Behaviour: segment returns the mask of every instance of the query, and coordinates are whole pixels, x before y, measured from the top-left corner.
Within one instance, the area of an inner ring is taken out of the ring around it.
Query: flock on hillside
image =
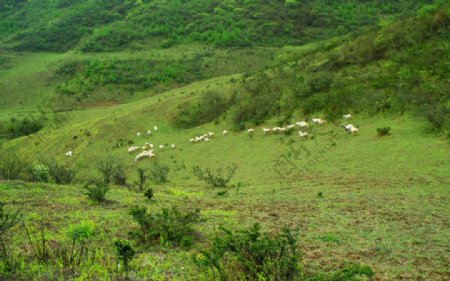
[[[307,121],[300,121],[283,127],[277,127],[269,128],[263,127],[262,130],[264,135],[277,134],[285,134],[290,133],[297,128],[299,128],[298,134],[301,139],[305,139],[308,138],[308,133],[306,130],[310,127]],[[141,147],[135,145],[128,147],[128,153],[132,153],[139,152],[142,148],[142,151],[135,157],[135,161],[138,161],[147,158],[151,159],[156,158],[155,147],[153,144],[147,142]],[[190,139],[189,142],[192,144],[203,142],[208,142],[215,136],[215,132],[208,132]],[[346,132],[354,135],[360,130],[352,124],[342,125],[342,126]],[[314,118],[310,120],[317,125],[326,125],[326,120],[319,118]],[[249,128],[246,133],[252,138],[255,132],[254,128]],[[352,114],[343,115],[343,119],[348,120],[352,118]],[[68,157],[72,157],[74,153],[70,150],[64,154]],[[161,144],[157,147],[161,150],[165,149],[167,145]],[[228,136],[228,131],[226,128],[222,133],[223,136]],[[146,134],[148,136],[153,135],[152,131],[148,130]],[[157,132],[158,128],[155,124],[153,132]],[[136,136],[139,137],[143,134],[137,131]],[[170,148],[176,148],[176,144],[171,144]]]
[[[304,121],[300,121],[283,127],[279,127],[269,128],[263,127],[262,130],[264,135],[277,134],[285,134],[290,133],[297,128],[302,129],[298,131],[300,139],[304,139],[308,138],[308,132],[306,131],[309,127],[308,122]],[[142,150],[135,158],[135,162],[141,160],[145,158],[149,158],[151,159],[156,158],[155,147],[153,144],[147,142],[141,147],[133,145],[128,148],[128,153],[133,153]],[[192,144],[203,142],[208,142],[215,136],[215,132],[208,132],[194,137],[188,140]],[[358,133],[358,128],[351,124],[343,125],[342,126],[347,133],[354,134]],[[319,125],[324,125],[328,122],[321,118],[311,118],[312,123]],[[255,132],[254,128],[249,128],[246,133],[252,138]],[[352,114],[347,114],[342,116],[344,120],[348,120],[352,118]],[[159,150],[162,150],[166,148],[166,145],[162,144],[158,146]],[[225,129],[222,133],[223,136],[227,136],[229,131]],[[158,126],[154,126],[154,133],[158,130]],[[137,132],[135,136],[142,136],[141,132]],[[171,144],[170,147],[172,148],[176,148],[176,144]],[[147,135],[152,135],[152,131],[148,130]],[[73,154],[70,152],[70,156]]]

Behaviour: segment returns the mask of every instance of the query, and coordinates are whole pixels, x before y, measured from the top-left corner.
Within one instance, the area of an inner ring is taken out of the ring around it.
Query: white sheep
[[[205,133],[206,134],[203,134],[204,139],[205,138],[209,137],[209,134]]]
[[[346,119],[351,119],[352,117],[352,115],[350,114],[347,114],[343,115],[343,118]]]
[[[224,130],[223,132],[223,136],[226,136],[228,134],[228,130]]]
[[[176,147],[175,144],[171,144],[171,148],[175,148]]]
[[[359,129],[355,127],[352,127],[349,131],[350,133],[354,135],[355,134],[359,132]]]
[[[314,118],[313,117],[312,122],[319,125],[322,125],[326,123],[326,121],[320,118]]]
[[[151,135],[151,131],[149,129],[147,132],[147,135]]]
[[[253,128],[249,128],[247,131],[247,132],[249,136],[253,136],[254,130]]]
[[[71,157],[72,155],[72,151],[67,151],[65,154],[66,156]]]
[[[291,125],[287,125],[286,128],[287,130],[291,130],[295,128],[295,125],[293,124],[289,124]]]
[[[144,151],[149,150],[150,150],[150,146],[148,142],[146,142],[142,148]]]
[[[154,146],[155,145],[151,144],[149,145],[152,150],[154,147]]]
[[[306,132],[299,131],[298,133],[299,133],[300,138],[306,139],[308,137],[308,133]]]
[[[277,133],[279,133],[281,128],[279,127],[274,127],[273,129],[272,127],[272,132]]]
[[[157,156],[155,155],[153,150],[149,150],[151,151],[144,151],[139,154],[135,157],[135,160],[136,162],[144,158],[154,158]]]
[[[210,138],[214,136],[216,134],[213,132],[209,132],[208,134]]]
[[[132,146],[128,148],[128,153],[130,153],[134,152],[140,148],[137,146]]]
[[[154,129],[155,133],[156,132],[158,128],[155,124]]]
[[[350,132],[353,127],[353,125],[352,124],[349,124],[341,126],[346,130],[344,131]]]
[[[279,132],[282,133],[284,133],[288,130],[284,127],[280,127],[282,128],[279,128]]]
[[[195,143],[196,141],[196,139],[192,138],[190,139],[190,143]]]
[[[161,144],[160,146],[159,144],[159,149],[164,149],[165,147],[165,145]]]
[[[205,142],[209,142],[210,139],[207,137],[205,138],[204,139]]]
[[[269,134],[273,131],[269,128],[267,128],[263,127],[263,130],[264,134]]]
[[[298,126],[298,127],[306,129],[309,128],[309,124],[305,121],[302,121],[294,123]]]
[[[136,134],[137,137],[141,136],[141,134],[142,133],[138,132]]]

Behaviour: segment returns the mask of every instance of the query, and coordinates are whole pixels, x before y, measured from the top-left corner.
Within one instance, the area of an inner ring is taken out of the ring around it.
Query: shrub
[[[41,117],[36,118],[32,116],[19,120],[14,118],[10,120],[8,125],[7,126],[7,131],[6,133],[12,138],[16,138],[22,136],[26,136],[37,132],[43,128],[44,126],[44,119],[45,118]]]
[[[44,164],[38,163],[40,162],[36,162],[32,164],[32,169],[31,171],[33,180],[37,182],[48,182],[49,174],[49,170],[50,170],[48,166]]]
[[[171,209],[164,208],[162,211],[154,215],[147,213],[147,208],[135,206],[131,209],[130,213],[136,222],[140,225],[141,229],[140,237],[145,241],[158,241],[164,245],[169,243],[175,246],[190,246],[193,242],[193,233],[194,235],[193,223],[200,221],[200,212],[198,209],[190,212],[182,213],[175,207]]]
[[[101,203],[106,201],[106,195],[109,191],[110,189],[108,185],[102,182],[94,180],[90,180],[89,182],[85,183],[84,188],[85,192],[82,194],[86,195],[92,200],[98,203]]]
[[[7,272],[13,271],[17,265],[15,260],[13,257],[12,252],[8,252],[9,238],[8,234],[9,234],[13,227],[17,225],[21,218],[21,214],[18,212],[9,212],[4,209],[4,203],[0,202],[0,278],[2,272],[6,271]]]
[[[141,192],[142,191],[143,191],[146,184],[146,181],[147,177],[145,174],[145,170],[141,168],[139,168],[137,169],[138,177],[138,181],[135,181],[133,182],[134,188]]]
[[[150,169],[150,173],[149,177],[154,183],[158,184],[162,184],[168,182],[168,179],[169,167],[164,165],[160,165],[158,162],[154,162]]]
[[[198,166],[194,166],[193,168],[193,172],[196,177],[200,180],[204,181],[205,182],[211,187],[226,187],[229,182],[234,175],[237,169],[238,168],[236,164],[233,164],[233,165],[226,167],[226,174],[223,170],[223,168],[218,168],[215,173],[210,170],[209,168],[203,169]]]
[[[0,173],[1,177],[7,180],[11,180],[20,179],[27,166],[27,162],[25,158],[20,155],[15,148],[11,147],[3,150],[0,156]]]
[[[78,254],[78,264],[80,264],[83,257],[83,254],[87,255],[89,249],[86,245],[89,240],[95,233],[95,226],[93,222],[86,222],[86,221],[75,225],[71,225],[68,230],[67,235],[70,240],[71,240],[72,244],[69,262],[69,264],[72,264]],[[78,243],[78,251],[75,249]]]
[[[126,185],[126,179],[125,168],[120,159],[110,156],[108,156],[101,159],[97,162],[97,167],[98,171],[102,174],[104,184],[109,184],[112,182],[119,185]]]
[[[297,241],[294,235],[290,229],[285,228],[278,235],[271,237],[267,234],[261,233],[259,224],[255,224],[249,230],[233,231],[221,227],[221,232],[213,238],[212,245],[209,249],[202,251],[200,255],[195,258],[196,264],[203,269],[208,269],[212,268],[220,274],[221,280],[293,280],[300,275],[300,261],[301,255],[298,249]]]
[[[149,200],[151,200],[153,198],[154,194],[154,192],[152,188],[147,188],[144,192],[144,196]]]
[[[128,240],[120,239],[115,239],[113,242],[115,250],[115,252],[119,260],[123,263],[125,272],[128,272],[128,266],[130,262],[133,258],[135,254],[135,250],[131,244]]]
[[[377,128],[377,132],[379,136],[385,136],[390,135],[390,127],[380,127],[382,128]]]
[[[67,165],[62,165],[58,164],[56,161],[46,162],[49,169],[49,173],[52,178],[56,184],[60,185],[72,183],[75,177],[76,173],[74,169]]]

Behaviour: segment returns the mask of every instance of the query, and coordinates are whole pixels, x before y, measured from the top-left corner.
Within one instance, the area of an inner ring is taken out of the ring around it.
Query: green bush
[[[10,272],[15,270],[18,264],[14,256],[12,251],[9,251],[10,238],[11,230],[18,224],[21,219],[21,214],[18,212],[9,212],[4,209],[4,203],[0,201],[0,277],[5,273]]]
[[[36,133],[41,130],[44,126],[45,118],[43,117],[37,117],[32,116],[21,119],[12,118],[6,126],[6,131],[1,133],[10,138],[16,138],[21,136],[25,136]]]
[[[176,246],[189,246],[193,243],[194,233],[193,224],[200,220],[200,212],[198,209],[194,211],[184,213],[180,212],[175,206],[171,209],[164,208],[160,212],[153,215],[148,212],[146,207],[140,207],[136,206],[131,209],[130,213],[135,221],[140,225],[141,230],[139,235],[143,241],[155,242],[156,241],[163,245],[170,244]]]
[[[223,171],[223,168],[218,168],[214,173],[210,168],[203,169],[198,166],[193,166],[193,172],[196,177],[200,180],[205,182],[211,187],[226,187],[229,182],[234,175],[238,167],[235,163],[233,165],[226,167],[226,172]]]
[[[194,259],[197,265],[202,269],[212,269],[218,272],[221,280],[295,280],[301,276],[300,260],[301,256],[295,236],[290,229],[285,228],[278,235],[271,237],[267,234],[261,233],[259,224],[256,224],[248,230],[236,231],[229,230],[222,227],[220,233],[213,238],[210,248],[201,252],[201,254]]]
[[[76,175],[76,171],[70,166],[68,164],[64,165],[59,164],[54,160],[52,161],[45,162],[49,169],[49,174],[56,184],[60,185],[64,185],[72,183]]]
[[[122,263],[124,267],[125,272],[128,272],[128,268],[130,261],[134,258],[135,252],[135,250],[131,244],[128,240],[120,239],[115,239],[113,242],[115,250],[115,252],[118,258]]]
[[[175,124],[180,127],[184,128],[188,128],[192,127],[213,121],[219,117],[228,110],[231,104],[229,100],[225,97],[219,93],[214,91],[208,91],[202,94],[197,100],[181,107],[184,109],[180,111],[175,118]]]
[[[39,163],[40,162],[34,162],[32,166],[31,170],[33,181],[40,182],[48,182],[48,181],[50,174],[50,169],[47,165]]]
[[[106,184],[114,183],[120,185],[126,185],[126,180],[125,167],[123,164],[121,159],[111,156],[107,156],[97,161],[97,169],[101,174],[103,178],[103,182]]]
[[[154,162],[150,168],[150,173],[148,177],[155,183],[158,184],[163,184],[167,182],[168,182],[168,175],[170,170],[168,166],[159,164],[158,162]]]
[[[154,192],[152,188],[147,188],[144,192],[144,196],[149,200],[151,200],[153,198],[154,194]]]
[[[377,128],[377,132],[379,136],[385,136],[390,135],[390,129],[392,128],[388,127],[380,127],[382,128]]]
[[[109,191],[110,189],[108,185],[103,182],[102,182],[95,180],[91,180],[84,184],[83,189],[86,190],[82,193],[87,196],[88,196],[88,198],[95,202],[100,203],[102,203],[106,201],[106,195]]]
[[[0,156],[0,175],[3,179],[10,180],[20,179],[23,175],[23,172],[28,168],[29,162],[21,155],[18,152],[14,147],[10,147],[2,149]]]

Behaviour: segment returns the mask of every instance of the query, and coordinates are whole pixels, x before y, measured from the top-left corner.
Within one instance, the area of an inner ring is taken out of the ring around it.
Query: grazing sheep
[[[326,121],[320,118],[314,118],[313,117],[312,122],[319,125],[322,125],[326,123]]]
[[[346,119],[351,119],[352,117],[352,115],[350,114],[347,114],[343,115],[343,118]]]
[[[196,143],[202,141],[202,138],[200,137],[195,137],[195,141]]]
[[[192,138],[190,139],[190,143],[195,143],[196,141],[196,139]]]
[[[72,155],[72,151],[67,151],[65,154],[66,156],[71,157]]]
[[[263,126],[263,130],[264,134],[269,134],[273,131],[269,128],[264,128]]]
[[[151,144],[149,145],[152,150],[154,147],[154,146],[155,145]]]
[[[205,142],[209,142],[210,139],[207,137],[205,138],[204,139]]]
[[[132,146],[128,148],[128,153],[130,153],[134,152],[140,148],[137,146]]]
[[[355,127],[352,127],[349,132],[350,133],[353,135],[359,132],[359,129]]]
[[[155,133],[156,132],[158,128],[155,124],[154,129]]]
[[[247,132],[249,136],[253,136],[254,130],[255,129],[251,128],[247,130]]]
[[[308,133],[306,132],[299,131],[299,134],[300,138],[305,139],[308,137]]]
[[[284,133],[288,130],[284,127],[280,127],[282,128],[279,128],[279,132],[282,133]]]
[[[151,135],[151,131],[149,129],[147,132],[147,135]]]
[[[146,142],[142,148],[144,151],[150,150],[150,146],[148,142]]]
[[[176,147],[175,144],[171,144],[171,148],[175,148]]]
[[[289,124],[291,125],[287,125],[286,128],[287,130],[291,130],[295,128],[295,125],[293,124]]]
[[[272,132],[277,133],[279,133],[281,128],[279,127],[274,127],[273,129],[272,127]]]
[[[216,134],[214,132],[210,132],[208,133],[209,137],[212,137]]]
[[[346,130],[344,131],[350,132],[353,127],[353,125],[352,124],[349,124],[341,126]]]
[[[226,136],[228,134],[228,130],[224,130],[223,132],[223,136]]]
[[[141,134],[142,133],[138,132],[136,134],[137,137],[141,136]]]
[[[298,126],[298,127],[306,129],[309,128],[309,124],[305,121],[302,121],[294,123]]]
[[[165,145],[161,144],[160,146],[159,144],[159,149],[164,149],[165,147]]]
[[[209,134],[205,134],[207,133],[203,134],[204,139],[205,138],[209,137]]]
[[[204,137],[203,135],[199,137],[199,140],[202,141],[205,139],[205,135]]]
[[[135,157],[135,160],[136,162],[142,159],[147,158],[154,158],[157,156],[155,155],[153,150],[149,150],[151,151],[144,151],[139,154]]]

